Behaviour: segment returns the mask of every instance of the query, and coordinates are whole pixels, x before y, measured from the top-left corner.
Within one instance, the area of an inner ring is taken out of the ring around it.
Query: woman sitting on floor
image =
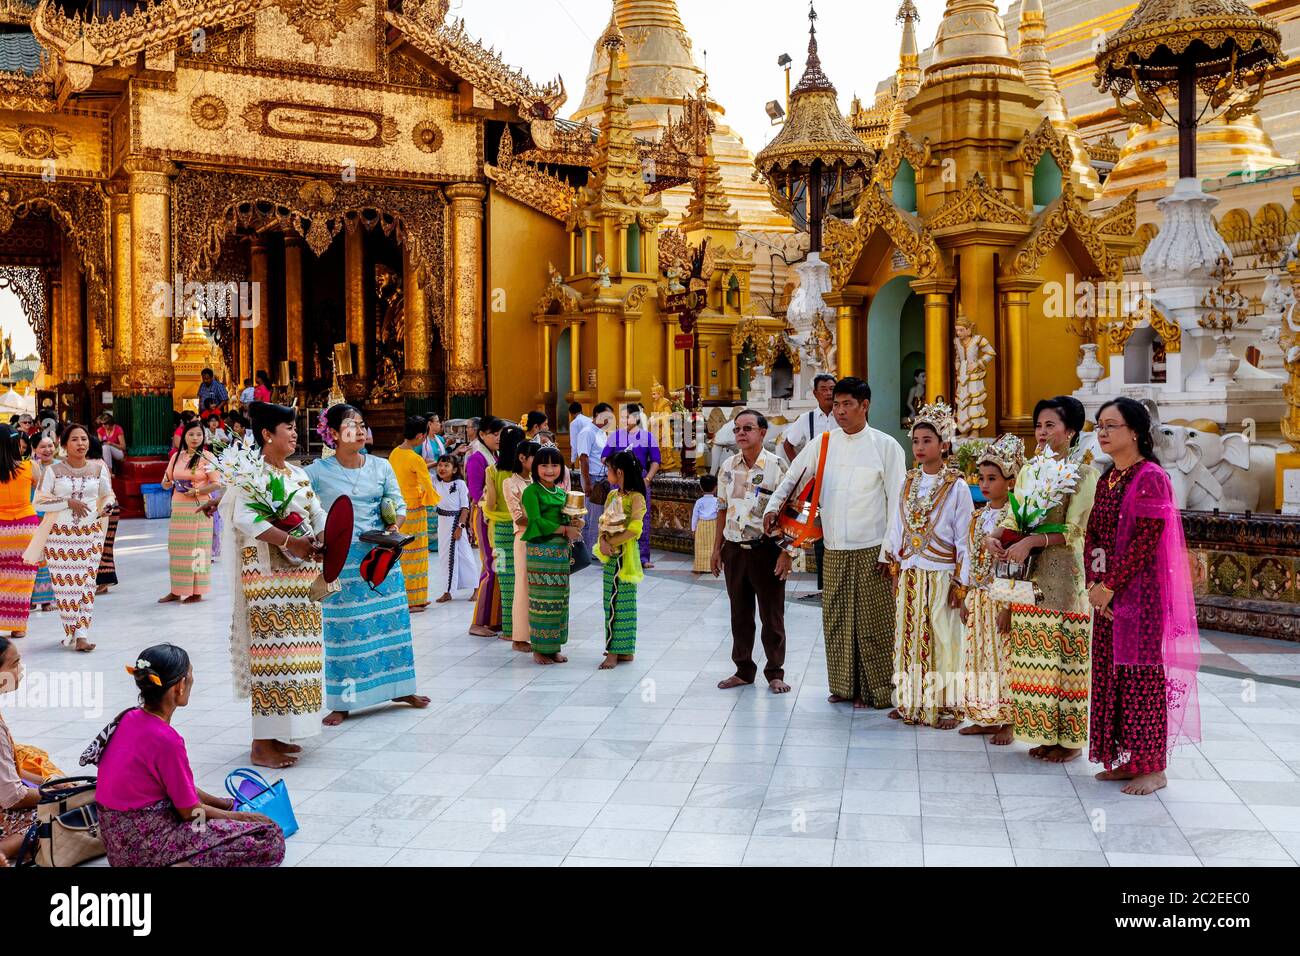
[[[284,834],[274,821],[260,814],[235,811],[233,800],[204,793],[196,788],[183,737],[171,726],[175,710],[188,704],[195,679],[188,654],[176,645],[164,644],[147,648],[128,669],[140,693],[141,706],[123,712],[97,737],[80,759],[83,765],[98,764],[97,796],[102,834],[110,865],[139,867],[184,866],[209,867],[272,867],[281,864],[285,850]]]

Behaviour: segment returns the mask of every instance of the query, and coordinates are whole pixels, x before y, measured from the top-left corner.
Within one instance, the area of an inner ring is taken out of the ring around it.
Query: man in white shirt
[[[833,412],[833,396],[836,380],[834,376],[826,373],[820,373],[813,379],[813,392],[818,407],[807,413],[801,415],[786,429],[783,439],[783,448],[787,461],[793,462],[801,450],[824,433],[838,427]],[[819,592],[823,589],[824,577],[824,544],[819,540],[814,546],[817,571],[817,587]]]
[[[571,417],[569,428],[569,437],[571,453],[571,463],[576,469],[579,455],[579,440],[583,432],[592,425],[592,418],[583,413],[581,403],[574,402],[569,405],[568,411]]]
[[[839,428],[829,433],[827,457],[819,503],[825,550],[826,587],[823,597],[823,620],[831,703],[853,701],[855,707],[891,707],[894,630],[894,602],[888,579],[887,555],[880,554],[897,507],[906,471],[904,451],[896,439],[866,424],[871,392],[865,380],[849,377],[835,384],[833,411]],[[766,530],[774,530],[781,505],[816,476],[822,439],[807,443],[770,499],[764,518]],[[783,552],[777,572],[788,572],[790,557]]]

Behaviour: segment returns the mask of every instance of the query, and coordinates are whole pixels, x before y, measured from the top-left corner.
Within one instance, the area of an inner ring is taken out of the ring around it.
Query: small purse
[[[360,541],[372,545],[377,548],[391,550],[400,552],[404,548],[415,541],[415,536],[398,532],[368,531],[362,533],[359,537]]]
[[[28,831],[18,855],[19,863],[29,862],[39,867],[60,868],[73,867],[105,855],[105,848],[100,831],[98,806],[96,802],[96,777],[83,776],[50,780],[39,788],[40,801],[36,809],[36,821]]]
[[[607,500],[612,488],[608,480],[602,478],[592,483],[592,487],[591,492],[588,496],[588,500],[591,504],[596,505],[603,506]]]
[[[247,768],[241,768],[229,773],[225,782],[227,792],[235,802],[235,811],[257,813],[268,817],[280,827],[286,839],[295,834],[299,827],[285,783],[282,779],[271,786],[258,771]]]
[[[570,576],[589,567],[592,562],[592,555],[584,540],[573,541],[570,551]]]

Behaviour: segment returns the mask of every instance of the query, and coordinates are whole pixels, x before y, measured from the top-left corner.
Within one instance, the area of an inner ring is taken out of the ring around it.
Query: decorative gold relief
[[[423,120],[415,125],[412,131],[412,140],[418,149],[426,153],[433,153],[440,149],[444,140],[443,133],[437,124],[429,120]]]
[[[526,205],[561,221],[565,221],[574,205],[577,191],[563,180],[544,170],[515,158],[513,152],[513,141],[508,126],[503,133],[498,151],[498,165],[484,164],[484,174],[494,182],[502,193]]]
[[[50,126],[34,124],[14,124],[0,127],[0,147],[29,159],[41,160],[51,158],[61,158],[71,153],[73,145],[72,137],[68,133]]]
[[[937,212],[927,223],[928,229],[937,230],[952,226],[961,226],[985,222],[999,224],[1028,225],[1029,219],[1027,214],[1007,201],[991,187],[980,173],[976,171],[966,186]]]
[[[392,144],[399,136],[396,121],[391,117],[373,111],[265,100],[249,105],[242,114],[245,125],[251,131],[268,137],[348,145],[379,147]]]
[[[1067,229],[1071,229],[1092,260],[1097,276],[1112,281],[1121,281],[1123,273],[1121,261],[1107,246],[1100,231],[1099,221],[1087,214],[1079,200],[1070,181],[1065,179],[1062,186],[1062,194],[1036,217],[1033,231],[1017,248],[1009,258],[1003,274],[1007,276],[1035,274],[1040,262],[1060,241]]]
[[[190,104],[190,114],[194,123],[201,128],[208,130],[218,130],[225,126],[228,116],[228,110],[223,100],[216,96],[208,94],[197,96]]]
[[[363,0],[275,0],[276,4],[289,22],[295,27],[305,42],[310,43],[319,48],[328,47],[350,22],[360,14],[364,6]]]

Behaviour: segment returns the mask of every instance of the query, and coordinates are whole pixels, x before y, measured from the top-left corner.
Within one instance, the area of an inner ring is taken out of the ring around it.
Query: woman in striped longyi
[[[212,557],[213,519],[202,507],[209,501],[209,493],[219,485],[210,478],[204,426],[197,418],[185,425],[180,440],[180,446],[173,452],[161,484],[164,489],[172,491],[172,507],[168,539],[170,590],[158,603],[178,601],[193,603],[200,601],[210,588],[210,568]]]
[[[23,560],[23,553],[31,542],[39,522],[32,504],[32,463],[21,459],[17,437],[7,425],[0,425],[0,632],[8,632],[15,637],[25,637],[36,568]]]

